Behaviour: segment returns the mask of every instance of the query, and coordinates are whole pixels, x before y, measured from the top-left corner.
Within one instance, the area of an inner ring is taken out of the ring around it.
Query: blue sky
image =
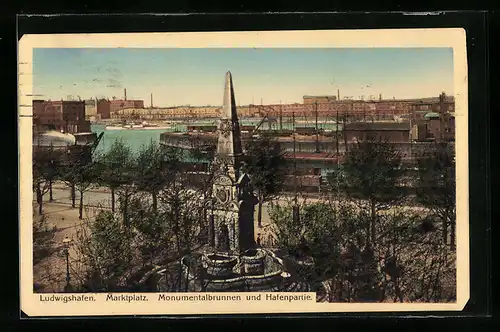
[[[92,49],[88,48],[40,48],[33,51],[33,93],[43,95],[36,98],[47,99],[66,99],[68,95],[79,96],[83,99],[95,97],[123,98],[123,88],[127,89],[127,99],[144,99],[146,105],[150,105],[150,96],[152,92],[154,106],[193,105],[218,105],[222,103],[225,71],[232,71],[237,104],[243,105],[251,103],[261,104],[301,102],[303,95],[336,94],[339,88],[341,98],[348,96],[367,99],[372,95],[377,97],[381,93],[384,98],[406,98],[438,96],[442,91],[453,96],[453,52],[451,48],[304,48],[274,49],[270,48],[256,49],[251,48],[191,49],[144,49],[122,48]]]

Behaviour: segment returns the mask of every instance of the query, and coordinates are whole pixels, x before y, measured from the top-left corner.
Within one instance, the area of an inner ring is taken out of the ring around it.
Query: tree
[[[81,160],[74,160],[61,169],[62,174],[61,178],[72,187],[72,203],[74,208],[75,202],[75,198],[74,191],[78,191],[80,195],[79,210],[79,219],[83,219],[84,193],[88,191],[98,180],[98,172],[99,170],[98,165],[93,162],[85,162]]]
[[[378,237],[378,249],[376,254],[380,261],[380,276],[382,299],[392,298],[393,302],[421,301],[432,302],[454,301],[456,297],[456,257],[454,252],[439,240],[440,233],[436,232],[430,219],[432,212],[428,213],[417,211],[410,207],[400,207],[390,212],[385,213],[379,220],[384,231]]]
[[[294,218],[293,213],[294,209],[293,202],[287,202],[283,204],[271,202],[268,207],[268,211],[271,222],[272,233],[276,240],[278,246],[285,249],[294,256],[298,256],[299,246],[301,241],[305,236],[307,229],[307,220],[304,221],[302,218]]]
[[[338,269],[339,257],[341,248],[340,243],[340,231],[335,214],[329,205],[324,202],[320,202],[305,205],[302,209],[301,219],[309,221],[305,236],[309,250],[309,254],[314,258],[316,273],[321,279],[334,277]]]
[[[262,228],[262,209],[263,203],[276,197],[280,192],[284,183],[286,175],[286,161],[283,150],[278,143],[266,136],[258,137],[260,138],[249,140],[245,147],[246,155],[246,170],[250,175],[253,185],[257,192],[258,204],[258,226]]]
[[[184,257],[192,255],[204,229],[204,216],[203,212],[206,207],[206,201],[205,197],[201,191],[186,188],[182,177],[169,185],[162,191],[159,199],[160,203],[158,211],[162,219],[167,223],[169,230],[170,238],[175,240],[175,251],[171,251],[170,255],[174,254],[177,261]],[[192,271],[187,271],[185,281],[180,270],[176,281],[173,285],[173,289],[187,291],[189,282],[188,277]]]
[[[186,251],[191,251],[195,240],[201,231],[200,227],[202,223],[200,222],[203,218],[202,211],[205,205],[205,201],[201,192],[187,188],[179,181],[164,189],[160,197],[161,206],[159,210],[160,214],[169,224],[176,241],[176,247],[179,257]]]
[[[101,169],[100,181],[105,184],[111,189],[112,200],[112,212],[115,208],[115,192],[118,193],[119,208],[122,215],[124,225],[129,226],[129,211],[128,207],[130,199],[136,191],[137,167],[136,160],[133,155],[130,146],[125,143],[121,140],[116,140],[110,148],[107,153],[98,158]]]
[[[92,159],[91,154],[89,148],[84,148],[80,146],[74,146],[68,147],[67,154],[62,163],[57,176],[69,186],[71,190],[71,194],[72,208],[76,208],[76,184],[80,177],[79,172],[83,171],[83,166],[92,163]]]
[[[370,136],[368,139],[355,143],[347,153],[346,159],[338,173],[329,175],[329,180],[333,186],[338,186],[352,199],[360,199],[368,202],[370,218],[366,232],[367,240],[367,244],[374,245],[376,240],[376,233],[377,213],[380,209],[382,204],[388,204],[398,202],[404,197],[405,191],[400,182],[403,171],[401,165],[401,156],[399,151],[391,144],[385,141]]]
[[[130,219],[130,223],[137,232],[139,246],[144,262],[148,261],[152,265],[161,255],[164,250],[168,250],[171,237],[171,231],[168,224],[163,215],[159,214],[157,210],[153,210],[149,200],[145,199],[139,195],[134,195],[131,199],[129,209]]]
[[[72,170],[76,172],[75,177],[76,177],[75,186],[76,190],[80,193],[79,213],[79,219],[83,219],[84,194],[86,192],[95,184],[98,177],[96,164],[92,163],[88,163],[90,164],[82,165]]]
[[[84,275],[83,278],[83,286],[91,291],[116,291],[119,286],[123,284],[127,277],[127,273],[131,267],[133,256],[133,249],[132,245],[133,239],[132,233],[111,213],[107,211],[101,211],[94,221],[88,220],[83,224],[77,232],[77,239],[75,246]]]
[[[450,228],[450,246],[455,247],[456,211],[456,191],[455,168],[455,156],[453,146],[445,142],[440,143],[435,143],[418,158],[418,179],[417,198],[419,202],[432,210],[435,215],[442,222],[442,231],[443,243],[448,243],[448,228]]]
[[[47,222],[47,219],[45,215],[41,215],[33,217],[33,265],[35,265],[44,258],[48,256],[52,253],[54,249],[54,245],[53,240],[56,230],[55,228],[49,229]]]
[[[39,208],[38,213],[43,214],[43,197],[47,192],[51,190],[52,183],[57,176],[59,164],[57,154],[52,145],[49,148],[39,147],[34,150],[33,155],[33,189],[36,194],[37,201]],[[52,194],[50,198],[52,199]]]
[[[158,194],[166,184],[175,180],[176,176],[180,171],[181,156],[179,151],[169,148],[165,148],[152,141],[147,145],[143,145],[139,151],[136,159],[137,175],[136,179],[137,189],[145,191],[150,193],[152,198],[152,205],[153,211],[157,211],[157,200]]]
[[[100,170],[99,181],[111,189],[111,206],[112,212],[115,212],[115,205],[116,201],[115,197],[117,189],[121,186],[132,181],[130,170],[132,166],[132,151],[130,146],[125,143],[120,139],[116,139],[112,144],[107,152],[97,156],[96,161],[100,166]]]
[[[296,259],[300,260],[307,257],[311,257],[314,263],[314,270],[306,270],[300,276],[319,291],[325,290],[329,301],[364,301],[377,299],[376,282],[377,277],[374,266],[373,251],[365,246],[364,237],[359,234],[360,217],[350,204],[338,203],[335,206],[326,202],[304,203],[300,204],[300,218],[292,218],[294,202],[283,205],[272,203],[269,211],[272,222],[272,229],[277,239],[278,245],[286,250]]]

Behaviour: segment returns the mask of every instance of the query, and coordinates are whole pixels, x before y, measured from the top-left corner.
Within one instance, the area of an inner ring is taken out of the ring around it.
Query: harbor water
[[[95,152],[107,152],[115,140],[120,139],[131,147],[133,153],[135,154],[140,150],[141,146],[149,144],[151,141],[155,142],[159,142],[160,134],[167,131],[166,129],[148,129],[140,130],[142,129],[126,130],[105,130],[105,125],[92,125],[90,129],[98,135],[103,132],[105,132]]]
[[[105,125],[92,125],[90,129],[98,135],[104,131],[104,135],[95,151],[98,153],[104,153],[109,150],[109,149],[115,140],[120,139],[131,147],[132,153],[136,154],[140,150],[143,145],[147,145],[152,141],[156,143],[159,143],[161,133],[169,131],[184,131],[186,130],[185,126],[178,125],[171,129],[148,129],[140,130],[142,129],[124,130],[105,130]],[[331,171],[331,167],[329,167],[323,163],[319,162],[316,163],[310,162],[308,167],[319,168],[323,176],[325,176],[327,172]],[[184,159],[188,162],[199,161],[201,160],[194,160],[187,152]]]
[[[96,149],[96,153],[106,153],[112,145],[114,141],[121,140],[131,148],[133,154],[136,155],[143,146],[147,145],[151,142],[159,144],[160,136],[161,133],[169,131],[173,131],[173,129],[140,129],[126,130],[128,129],[120,130],[105,130],[105,125],[91,125],[91,131],[96,133],[98,135],[104,131],[104,134]],[[201,162],[193,158],[187,151],[184,156],[184,161],[189,162]]]

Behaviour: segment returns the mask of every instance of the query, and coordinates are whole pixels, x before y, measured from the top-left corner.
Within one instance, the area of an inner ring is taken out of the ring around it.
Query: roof
[[[215,120],[213,121],[195,121],[184,124],[187,126],[217,126],[217,121]]]
[[[310,152],[312,153],[306,152],[299,152],[295,153],[295,157],[292,152],[285,152],[285,155],[284,155],[286,159],[295,159],[316,160],[337,160],[337,158],[341,159],[341,157],[336,157],[338,156],[334,153],[322,152],[318,153]]]
[[[35,99],[31,101],[34,103],[45,103],[49,104],[58,105],[69,103],[85,103],[85,101],[83,100],[47,100]]]
[[[440,116],[440,114],[435,112],[428,112],[430,113],[426,113],[424,116],[424,118],[439,118]]]
[[[345,130],[368,131],[405,131],[410,130],[410,126],[408,122],[394,123],[385,123],[379,122],[377,123],[349,123],[345,125]]]
[[[336,96],[332,95],[314,95],[316,96],[308,95],[304,95],[303,98],[337,98]]]
[[[75,145],[76,140],[75,136],[71,134],[66,134],[56,131],[50,131],[43,133],[41,133],[33,138],[33,145],[48,146],[60,146]]]

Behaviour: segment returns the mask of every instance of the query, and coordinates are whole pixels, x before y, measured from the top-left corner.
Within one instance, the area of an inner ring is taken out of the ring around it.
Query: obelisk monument
[[[217,131],[218,141],[214,164],[216,171],[213,188],[213,193],[215,200],[213,218],[210,225],[213,236],[211,241],[216,251],[227,251],[233,254],[237,254],[254,247],[254,210],[256,202],[248,175],[242,171],[243,153],[240,127],[237,112],[231,73],[227,71],[225,78],[225,86],[222,112]]]

